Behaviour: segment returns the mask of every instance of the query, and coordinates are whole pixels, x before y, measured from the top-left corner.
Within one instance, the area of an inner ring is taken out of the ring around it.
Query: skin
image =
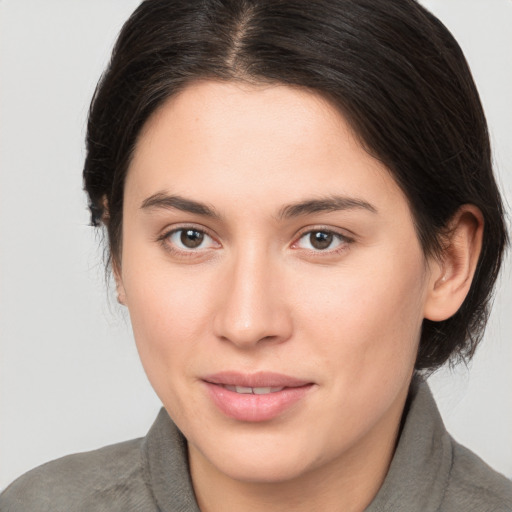
[[[385,167],[362,149],[348,124],[336,109],[317,94],[296,88],[206,81],[193,84],[171,99],[148,121],[139,138],[125,186],[122,250],[114,263],[120,301],[129,308],[136,343],[148,378],[173,420],[187,438],[192,480],[201,511],[259,510],[365,510],[383,482],[392,457],[415,360],[423,318],[445,319],[456,311],[467,293],[480,247],[482,223],[478,210],[468,205],[455,216],[445,257],[439,261],[426,259],[419,244],[407,200]],[[261,371],[278,372],[314,383],[304,398],[273,419],[261,422],[240,421],[226,416],[214,404],[205,389],[203,377],[226,369],[251,374]],[[333,197],[344,198],[343,209],[291,211],[288,205]],[[192,229],[206,234],[197,248],[184,247],[179,229]],[[320,250],[311,244],[310,233],[333,233],[331,246]],[[189,203],[168,200],[172,195],[206,206],[191,212]]]

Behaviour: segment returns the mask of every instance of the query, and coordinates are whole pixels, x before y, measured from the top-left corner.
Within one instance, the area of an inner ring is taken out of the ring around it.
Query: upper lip
[[[269,387],[299,387],[310,384],[313,382],[273,372],[265,372],[263,371],[250,374],[246,374],[234,371],[223,371],[203,377],[203,380],[207,382],[220,385],[250,387],[250,388]]]

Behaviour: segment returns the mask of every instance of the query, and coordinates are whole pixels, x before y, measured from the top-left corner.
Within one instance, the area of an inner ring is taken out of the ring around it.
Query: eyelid
[[[210,249],[217,249],[223,247],[219,241],[217,236],[208,228],[203,225],[192,223],[183,223],[166,227],[155,239],[168,251],[187,256],[192,256],[201,252],[204,252]],[[347,235],[348,230],[344,230],[330,226],[319,225],[317,226],[308,226],[301,229],[294,237],[293,241],[290,246],[293,249],[300,249],[321,255],[322,254],[332,254],[348,248],[346,246],[354,242],[356,237],[353,234]],[[187,230],[187,229],[199,231],[212,239],[216,247],[209,247],[202,249],[182,249],[168,242],[171,235],[177,232]],[[316,232],[322,232],[331,234],[340,239],[342,248],[338,247],[332,249],[318,250],[312,249],[303,249],[297,246],[299,242],[304,236]]]
[[[211,249],[216,249],[222,247],[216,236],[209,229],[204,226],[192,223],[184,223],[182,224],[178,224],[166,227],[157,237],[156,241],[163,245],[166,250],[185,255],[193,255]],[[184,249],[177,247],[169,242],[170,237],[174,234],[180,231],[185,231],[188,230],[192,230],[200,232],[207,236],[215,243],[216,247],[211,247],[196,249]]]
[[[294,242],[290,245],[292,249],[299,249],[298,244],[303,237],[312,233],[318,232],[329,233],[340,239],[342,248],[338,247],[333,249],[317,250],[313,249],[301,249],[303,250],[313,253],[324,254],[332,254],[340,251],[346,249],[346,246],[354,242],[355,240],[355,236],[346,234],[346,230],[342,230],[338,228],[334,228],[329,226],[321,226],[309,226],[301,229],[294,238]]]

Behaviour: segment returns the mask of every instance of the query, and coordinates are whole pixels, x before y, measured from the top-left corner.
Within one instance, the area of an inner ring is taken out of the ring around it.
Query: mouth
[[[203,380],[212,384],[220,385],[240,393],[253,393],[247,390],[265,390],[262,394],[279,391],[284,388],[291,388],[300,387],[311,383],[310,381],[274,372],[258,372],[250,374],[246,374],[234,371],[223,371],[204,377]]]
[[[286,388],[284,387],[249,387],[239,386],[223,385],[223,387],[229,391],[235,392],[241,394],[250,394],[261,395],[279,392]]]
[[[266,372],[261,372],[253,374],[243,374],[236,372],[222,372],[203,378],[209,397],[217,407],[224,415],[239,421],[248,422],[261,422],[271,420],[280,416],[289,409],[301,403],[308,396],[309,392],[314,386],[312,382],[276,373]]]

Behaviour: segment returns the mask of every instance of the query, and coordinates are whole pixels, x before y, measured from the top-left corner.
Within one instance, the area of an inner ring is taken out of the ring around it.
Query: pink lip
[[[240,421],[251,422],[259,422],[271,420],[279,415],[302,399],[310,391],[314,384],[311,382],[272,372],[260,372],[253,374],[243,374],[236,372],[221,372],[203,378],[208,394],[216,406],[227,416]],[[244,394],[229,390],[222,386],[236,386],[256,388],[266,387],[277,388],[285,388],[279,391],[265,394]]]

